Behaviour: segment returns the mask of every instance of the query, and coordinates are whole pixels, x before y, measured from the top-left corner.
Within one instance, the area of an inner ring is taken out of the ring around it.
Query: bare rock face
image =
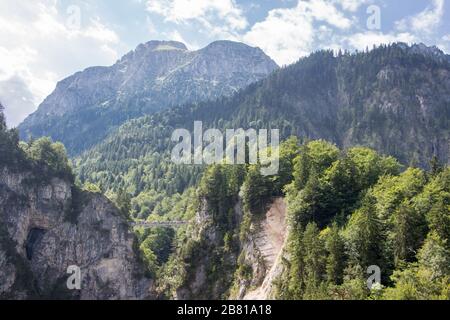
[[[134,236],[130,231],[126,221],[110,201],[100,194],[82,193],[74,188],[69,182],[56,178],[40,181],[30,173],[13,173],[4,168],[0,173],[0,297],[10,299],[44,298],[61,299],[138,299],[151,298],[152,280],[144,277],[144,271],[133,248]],[[68,290],[67,280],[71,274],[66,273],[69,266],[78,266],[81,272],[81,290]]]
[[[238,296],[233,298],[248,300],[266,300],[271,298],[274,282],[281,272],[282,268],[281,264],[282,260],[283,252],[287,238],[286,204],[283,198],[278,198],[273,203],[262,220],[252,224],[252,233],[243,247],[243,255],[253,270],[253,277],[249,283],[241,283]]]
[[[195,300],[222,299],[226,297],[226,294],[232,282],[239,252],[231,250],[223,251],[223,244],[224,233],[214,222],[213,213],[207,201],[204,198],[200,207],[196,215],[194,227],[190,232],[189,237],[195,244],[196,249],[192,251],[193,255],[189,259],[190,261],[182,285],[177,288],[173,298],[179,300]],[[239,200],[233,207],[232,214],[237,221],[242,220],[242,204]],[[220,263],[216,262],[220,259]]]
[[[195,218],[195,225],[189,237],[197,244],[193,257],[189,260],[183,284],[177,288],[175,298],[181,300],[201,299],[264,300],[270,299],[274,296],[275,282],[283,271],[283,259],[287,236],[286,203],[283,198],[276,198],[263,216],[254,218],[244,240],[241,239],[238,248],[222,251],[224,233],[213,221],[213,213],[206,200],[203,200]],[[243,216],[242,201],[240,200],[235,203],[232,213],[236,221],[242,221]],[[239,270],[245,264],[249,273],[242,274]],[[219,261],[216,252],[221,252]],[[239,237],[236,229],[234,237]],[[218,274],[217,269],[221,270]]]

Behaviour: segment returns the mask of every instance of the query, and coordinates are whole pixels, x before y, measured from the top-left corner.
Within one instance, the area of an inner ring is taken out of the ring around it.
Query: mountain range
[[[0,271],[0,298],[120,299],[449,299],[450,255],[450,57],[435,47],[395,43],[360,52],[319,50],[282,69],[259,49],[228,41],[218,41],[198,51],[189,51],[182,43],[153,41],[142,45],[110,67],[93,67],[63,80],[41,106],[19,126],[19,132],[29,142],[19,141],[18,130],[7,128],[0,104]],[[175,129],[193,130],[194,121],[203,121],[203,129],[279,129],[283,141],[280,147],[280,171],[274,176],[261,176],[259,165],[178,165],[171,162],[172,134]],[[82,290],[72,291],[66,287],[68,265],[80,266],[83,273]],[[376,266],[382,269],[381,283],[374,289],[367,287],[367,267]],[[64,143],[54,143],[44,134]]]

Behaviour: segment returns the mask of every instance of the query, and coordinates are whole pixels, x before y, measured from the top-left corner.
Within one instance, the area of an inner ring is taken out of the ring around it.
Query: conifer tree
[[[344,242],[341,237],[339,227],[335,221],[330,228],[326,240],[326,249],[328,254],[326,262],[326,267],[327,279],[329,283],[336,284],[341,284],[343,279],[343,274],[345,266],[345,251]]]

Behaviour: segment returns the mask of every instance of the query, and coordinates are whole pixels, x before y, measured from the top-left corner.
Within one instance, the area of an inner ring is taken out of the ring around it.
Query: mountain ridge
[[[260,80],[279,67],[260,49],[229,41],[217,41],[200,50],[189,51],[183,43],[171,41],[151,41],[140,45],[109,67],[91,67],[77,73],[59,82],[54,92],[45,99],[36,112],[27,117],[19,127],[22,138],[49,136],[65,144],[70,154],[76,154],[101,139],[113,128],[127,120],[168,108],[175,105],[212,99],[231,94],[253,82]]]
[[[338,56],[326,51],[316,53],[291,66],[276,71],[263,80],[253,84],[233,96],[211,101],[177,107],[127,122],[102,142],[84,153],[76,161],[76,167],[82,181],[89,181],[104,186],[108,191],[118,185],[125,187],[133,194],[153,188],[158,191],[183,192],[184,188],[199,179],[199,167],[177,166],[170,164],[171,134],[177,127],[192,130],[193,122],[202,119],[204,128],[242,128],[247,129],[278,128],[283,139],[293,135],[306,139],[325,139],[345,148],[357,145],[369,146],[384,154],[396,156],[405,165],[412,163],[427,168],[432,157],[436,156],[444,163],[449,163],[450,75],[450,64],[446,60],[441,62],[404,50],[400,44],[387,47],[381,47],[369,53],[345,54]],[[165,187],[158,179],[170,181]],[[161,175],[162,166],[166,173]]]

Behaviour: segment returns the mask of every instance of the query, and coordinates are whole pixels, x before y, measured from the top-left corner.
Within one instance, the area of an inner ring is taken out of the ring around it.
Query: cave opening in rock
[[[27,259],[30,260],[32,259],[35,249],[42,239],[46,231],[46,230],[39,228],[34,228],[29,231],[26,242],[25,247]]]

